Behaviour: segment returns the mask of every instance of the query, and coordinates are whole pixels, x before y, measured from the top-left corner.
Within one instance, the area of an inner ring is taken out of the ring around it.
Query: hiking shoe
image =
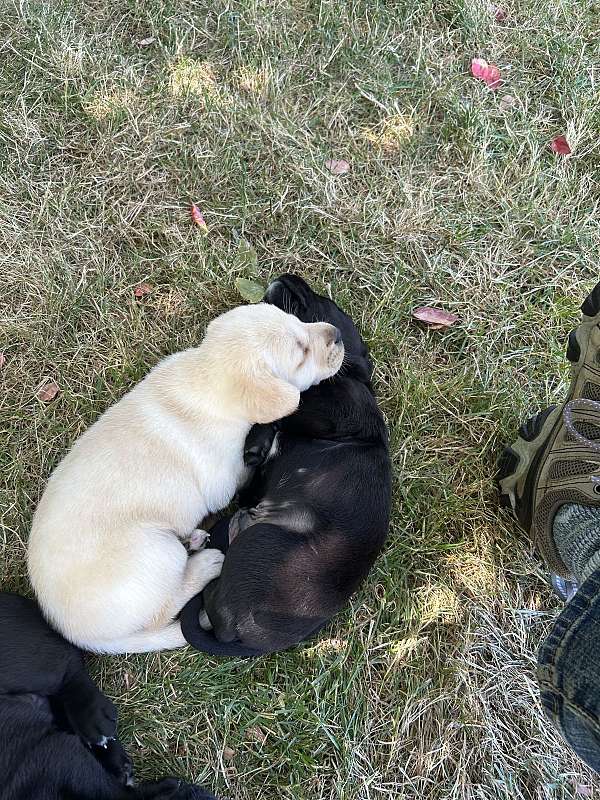
[[[502,505],[510,506],[524,529],[531,534],[534,543],[551,571],[567,578],[569,573],[553,540],[553,522],[557,511],[563,504],[580,504],[588,506],[600,506],[600,282],[582,304],[582,323],[569,335],[567,357],[571,364],[571,382],[565,403],[548,408],[531,418],[521,426],[517,440],[504,450],[500,461],[498,478]]]

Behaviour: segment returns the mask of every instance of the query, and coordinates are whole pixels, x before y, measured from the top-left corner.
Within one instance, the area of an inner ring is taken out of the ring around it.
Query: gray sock
[[[553,524],[553,537],[560,555],[579,585],[597,568],[600,567],[600,508],[591,507],[577,504],[562,505],[555,516]]]

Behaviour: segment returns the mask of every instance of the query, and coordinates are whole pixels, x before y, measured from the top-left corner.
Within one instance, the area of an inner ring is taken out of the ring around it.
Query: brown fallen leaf
[[[55,381],[50,379],[44,382],[38,389],[36,393],[37,399],[43,402],[49,402],[54,399],[60,390],[58,385]]]
[[[494,17],[496,21],[500,23],[506,21],[508,17],[508,11],[501,6],[491,4],[490,10]]]
[[[417,320],[426,324],[433,329],[439,329],[449,327],[456,323],[460,318],[451,312],[447,312],[441,309],[426,306],[417,308],[412,311],[412,317]]]
[[[153,286],[148,283],[140,283],[134,287],[134,296],[139,299],[149,294],[153,291]]]
[[[257,741],[263,745],[267,738],[267,734],[258,726],[251,726],[245,730],[244,735],[246,739]]]
[[[500,99],[499,104],[500,110],[504,111],[508,111],[512,109],[516,104],[515,98],[511,95],[507,94]]]
[[[6,361],[6,358],[4,353],[2,352],[0,352],[0,368],[1,368],[5,365]]]
[[[224,746],[222,753],[224,760],[231,761],[235,756],[235,751],[231,748],[226,746],[225,748]]]
[[[348,161],[341,159],[330,159],[325,162],[325,167],[334,175],[338,176],[346,174],[350,169],[350,165]]]

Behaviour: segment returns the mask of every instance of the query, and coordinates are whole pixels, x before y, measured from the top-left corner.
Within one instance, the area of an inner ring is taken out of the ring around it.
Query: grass
[[[208,319],[240,300],[233,285],[238,275],[265,281],[283,271],[296,271],[340,301],[361,325],[377,362],[377,389],[391,429],[395,474],[395,504],[389,543],[361,594],[314,644],[252,663],[214,660],[189,651],[92,660],[92,671],[120,709],[120,729],[141,777],[178,773],[234,798],[456,800],[575,798],[586,787],[600,784],[560,740],[541,714],[534,677],[535,651],[557,612],[527,541],[497,505],[492,475],[500,443],[512,438],[521,417],[560,396],[565,387],[563,344],[582,298],[596,279],[598,247],[598,6],[593,0],[507,3],[508,20],[498,24],[484,0],[211,0],[52,0],[5,2],[0,23],[2,314],[0,344],[7,361],[0,371],[2,566],[4,588],[26,591],[25,547],[30,519],[48,474],[76,437],[165,354],[199,342]],[[460,314],[461,324],[445,332],[424,331],[410,321],[410,310],[420,304],[436,304]],[[467,73],[474,55],[496,62],[506,82],[495,94]],[[57,380],[62,392],[48,405],[34,399],[45,378]],[[190,201],[197,201],[210,227],[207,238],[189,223]],[[548,143],[565,132],[575,152],[567,159],[551,154]],[[323,165],[329,157],[349,160],[350,173],[334,178]],[[258,267],[235,257],[243,237],[257,251]],[[136,301],[133,286],[149,282],[154,292]],[[503,94],[514,96],[513,109],[501,110]]]

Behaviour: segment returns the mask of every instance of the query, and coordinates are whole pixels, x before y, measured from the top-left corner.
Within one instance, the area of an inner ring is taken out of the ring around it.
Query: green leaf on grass
[[[246,239],[241,239],[239,243],[235,259],[235,267],[237,268],[251,273],[256,272],[258,264],[258,260],[256,252],[250,243]]]
[[[241,296],[247,301],[251,303],[257,303],[261,301],[265,293],[265,287],[258,283],[258,282],[238,277],[235,281],[237,289]]]

